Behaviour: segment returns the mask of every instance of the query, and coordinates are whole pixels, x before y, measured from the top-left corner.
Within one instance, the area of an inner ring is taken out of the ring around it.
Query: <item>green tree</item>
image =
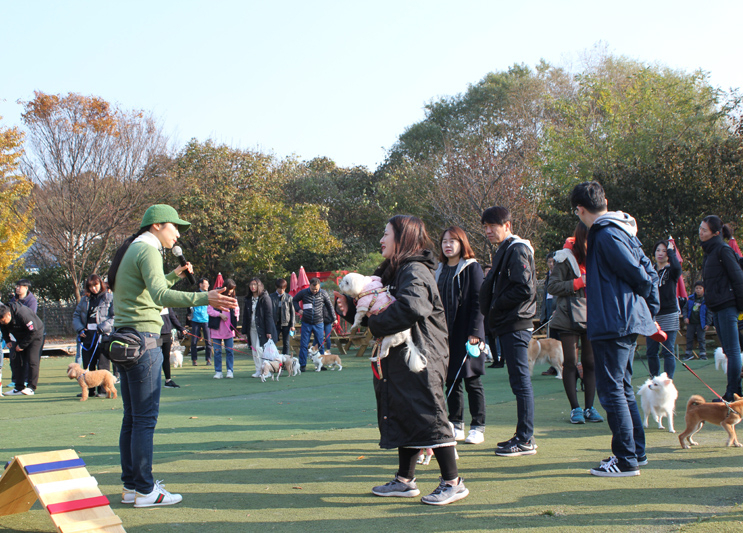
[[[20,162],[23,152],[22,146],[23,134],[16,128],[8,128],[0,125],[0,285],[14,273],[13,268],[34,241],[29,235],[33,227],[34,221],[31,215],[33,204],[27,199],[33,187],[29,179],[19,172]]]
[[[257,152],[239,150],[207,141],[203,144],[193,139],[178,155],[176,167],[176,179],[179,189],[178,205],[180,214],[192,223],[192,227],[181,238],[198,273],[212,279],[220,272],[225,276],[232,276],[241,286],[257,273],[270,271],[282,276],[288,272],[287,258],[299,250],[312,248],[326,254],[339,247],[339,243],[330,233],[327,222],[327,209],[321,205],[306,203],[286,203],[284,190],[287,179],[282,172],[283,165],[276,162],[273,156]]]

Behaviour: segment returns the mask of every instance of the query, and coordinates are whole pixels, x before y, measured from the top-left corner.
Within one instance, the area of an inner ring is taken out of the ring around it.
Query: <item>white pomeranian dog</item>
[[[675,403],[678,397],[678,392],[672,381],[665,372],[647,381],[642,385],[637,393],[641,399],[641,405],[644,415],[643,425],[647,428],[649,421],[649,415],[652,414],[654,419],[658,424],[658,429],[664,429],[662,419],[665,415],[668,419],[669,432],[675,433],[673,422],[673,418],[675,410]]]
[[[360,326],[363,317],[382,312],[396,301],[386,288],[381,283],[381,278],[374,276],[366,276],[356,273],[350,273],[345,275],[338,285],[342,293],[354,299],[357,310],[351,332]],[[422,371],[428,362],[413,343],[410,329],[383,338],[376,361],[387,357],[390,348],[404,344],[409,348],[405,355],[405,361],[410,370],[416,373]]]
[[[721,369],[726,375],[727,371],[727,357],[722,348],[718,347],[714,352],[715,368],[716,370]]]

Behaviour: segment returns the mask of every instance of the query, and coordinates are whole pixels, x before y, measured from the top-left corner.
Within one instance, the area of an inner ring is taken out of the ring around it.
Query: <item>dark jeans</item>
[[[333,323],[324,324],[324,337],[325,351],[331,351],[331,338]]]
[[[686,341],[686,356],[693,356],[693,346],[695,337],[698,343],[699,357],[706,357],[706,334],[704,326],[701,324],[695,324],[691,323],[687,324]]]
[[[15,390],[20,391],[26,387],[23,376],[27,376],[28,387],[35,391],[38,383],[40,364],[40,349],[43,343],[43,336],[39,335],[33,337],[31,342],[26,348],[21,351],[16,351],[16,343],[12,343],[9,347],[9,351],[12,373],[17,379],[14,379],[15,386]],[[27,374],[23,369],[28,368]]]
[[[662,357],[664,362],[664,371],[671,380],[674,375],[676,364],[675,352],[674,351],[677,331],[667,331],[667,340],[662,345],[649,337],[646,338],[648,364],[649,370],[652,376],[658,376],[660,373],[660,357]],[[662,353],[659,356],[659,349]]]
[[[724,397],[725,401],[734,401],[734,394],[741,395],[741,368],[742,366],[739,334],[737,324],[737,319],[738,313],[736,307],[729,307],[714,313],[714,324],[724,352],[727,357],[727,388]]]
[[[291,337],[291,327],[287,325],[288,326],[281,326],[277,324],[277,336],[283,338],[282,354],[290,355],[291,353],[290,341]],[[279,339],[277,337],[275,344],[278,346]]]
[[[154,449],[154,433],[159,413],[159,404],[161,392],[161,371],[163,354],[160,346],[145,351],[136,364],[130,369],[121,369],[121,393],[124,411],[119,442],[122,472],[121,478],[125,488],[133,489],[142,494],[150,494],[154,487],[152,468]],[[145,337],[158,338],[158,334],[144,333]]]
[[[485,425],[485,417],[486,407],[484,393],[481,376],[475,376],[468,378],[458,378],[456,381],[447,383],[447,390],[448,398],[447,402],[449,410],[449,420],[458,427],[462,426],[464,413],[464,396],[462,382],[467,393],[470,413],[472,418],[470,425],[471,429],[478,429],[483,432]]]
[[[197,346],[199,337],[203,337],[205,344],[205,351],[206,361],[209,362],[212,356],[212,345],[210,335],[210,331],[208,327],[208,323],[196,322],[192,322],[192,333],[195,337],[191,337],[191,355],[192,361],[197,362]]]
[[[516,437],[523,442],[528,441],[533,435],[534,403],[533,392],[528,361],[528,344],[531,339],[532,333],[527,329],[503,334],[498,337],[508,371],[510,385],[513,393],[516,397],[517,409],[517,416]]]
[[[323,341],[323,334],[324,328],[323,324],[312,324],[304,322],[303,321],[301,329],[300,348],[298,357],[301,368],[307,365],[307,360],[308,349],[311,337],[314,332],[315,344],[322,347]]]
[[[631,382],[633,361],[636,345],[636,335],[629,335],[624,337],[591,341],[594,353],[595,370],[598,396],[601,404],[606,412],[608,423],[613,435],[611,444],[612,452],[623,465],[636,467],[638,458],[645,456],[645,435]]]

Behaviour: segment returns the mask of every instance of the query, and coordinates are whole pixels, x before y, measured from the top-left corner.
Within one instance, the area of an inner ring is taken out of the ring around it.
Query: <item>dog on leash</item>
[[[722,348],[718,347],[714,352],[715,368],[716,370],[721,369],[726,375],[727,371],[727,357]]]
[[[316,372],[320,372],[325,365],[329,369],[336,367],[339,371],[342,370],[342,366],[341,359],[337,355],[330,353],[321,353],[319,348],[309,347],[308,353],[316,367]]]
[[[273,380],[278,381],[282,371],[284,364],[282,360],[278,359],[274,359],[272,360],[264,360],[260,377],[261,381],[265,382],[270,375],[272,381]]]
[[[284,369],[289,376],[296,376],[301,374],[300,366],[298,360],[290,355],[285,355],[284,364]]]
[[[692,395],[688,402],[685,416],[686,430],[678,436],[681,447],[686,449],[697,444],[692,438],[703,426],[707,422],[719,425],[728,433],[728,439],[726,443],[728,447],[732,446],[739,447],[743,446],[737,439],[734,426],[740,422],[743,415],[743,398],[735,393],[735,401],[726,404],[721,402],[707,402],[701,395]]]
[[[641,405],[644,415],[643,425],[645,428],[649,427],[649,417],[651,413],[658,425],[658,429],[665,429],[662,424],[662,419],[664,416],[668,418],[669,433],[675,433],[673,420],[675,409],[675,403],[678,397],[678,392],[673,383],[672,379],[669,378],[665,372],[648,380],[640,387],[637,394],[641,399]]]
[[[338,285],[342,293],[354,299],[356,306],[356,313],[350,333],[359,327],[364,316],[368,316],[382,312],[396,301],[387,288],[382,285],[381,280],[378,276],[366,276],[356,273],[350,273],[345,275]],[[408,349],[405,355],[405,361],[410,370],[417,373],[422,371],[427,366],[427,361],[414,344],[410,329],[383,338],[376,361],[388,356],[390,348],[405,344]]]
[[[94,388],[102,385],[109,398],[117,399],[117,392],[115,386],[115,378],[112,373],[107,370],[84,371],[78,363],[72,363],[68,365],[67,374],[70,379],[77,380],[82,389],[81,401],[87,401],[89,394],[89,388]]]
[[[564,361],[564,356],[561,342],[555,339],[538,339],[532,338],[528,345],[527,351],[530,375],[532,374],[535,364],[539,362],[548,362],[557,372],[556,379],[562,379],[562,373]]]
[[[183,366],[183,359],[185,348],[180,343],[177,339],[173,338],[171,347],[170,358],[170,364],[175,368]]]

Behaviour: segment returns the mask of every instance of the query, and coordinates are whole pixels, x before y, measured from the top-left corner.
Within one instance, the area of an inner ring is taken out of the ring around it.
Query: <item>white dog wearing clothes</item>
[[[354,299],[356,306],[356,313],[353,324],[350,330],[352,332],[361,325],[363,317],[382,312],[396,301],[394,297],[390,295],[388,289],[382,285],[381,280],[378,276],[366,276],[356,273],[346,274],[338,285],[342,293]],[[381,343],[377,360],[385,358],[389,353],[390,348],[404,344],[408,347],[406,354],[406,363],[412,372],[420,372],[426,367],[427,361],[414,344],[410,329],[384,337]]]

